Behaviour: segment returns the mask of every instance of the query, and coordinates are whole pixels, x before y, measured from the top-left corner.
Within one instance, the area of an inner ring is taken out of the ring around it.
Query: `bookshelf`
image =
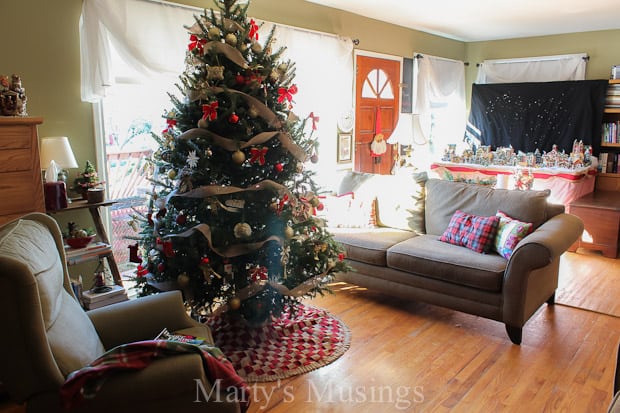
[[[56,214],[70,212],[74,212],[79,209],[88,209],[95,226],[98,235],[101,241],[89,244],[87,247],[78,249],[66,248],[65,252],[67,265],[72,265],[96,259],[102,258],[106,259],[114,280],[115,284],[122,286],[122,281],[119,269],[115,260],[110,242],[103,224],[100,212],[100,207],[107,207],[113,205],[116,201],[110,200],[98,203],[89,203],[85,200],[74,200],[66,208],[58,210],[48,210],[47,214]]]
[[[597,190],[612,191],[620,191],[620,87],[620,79],[610,79],[605,109],[603,119],[604,123],[603,128],[603,134],[601,137],[601,148],[599,156],[599,162],[601,165],[601,173],[597,176],[596,185]]]

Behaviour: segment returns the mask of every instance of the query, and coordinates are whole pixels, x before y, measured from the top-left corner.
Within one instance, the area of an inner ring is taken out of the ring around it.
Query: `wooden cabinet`
[[[30,212],[45,212],[42,178],[39,156],[39,150],[37,126],[43,122],[43,118],[31,117],[0,117],[0,192],[2,200],[0,204],[0,225]]]

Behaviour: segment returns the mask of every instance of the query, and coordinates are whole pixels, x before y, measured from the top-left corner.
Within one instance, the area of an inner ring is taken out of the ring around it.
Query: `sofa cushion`
[[[386,251],[392,246],[415,235],[411,231],[407,231],[389,228],[375,228],[371,230],[331,230],[335,240],[341,243],[345,250],[345,254],[347,258],[357,261],[380,266],[386,266]]]
[[[493,244],[500,218],[497,216],[484,217],[465,213],[463,211],[457,210],[452,217],[447,229],[440,238],[440,241],[468,248],[476,252],[480,253],[489,251]]]
[[[425,196],[425,184],[428,178],[427,172],[412,172],[405,169],[394,175],[384,175],[355,172],[349,172],[343,177],[338,193],[343,194],[354,192],[356,199],[376,199],[376,215],[377,225],[411,231],[420,234],[425,232],[424,200]]]
[[[332,195],[318,196],[322,206],[322,210],[316,209],[316,216],[325,219],[328,225],[335,228],[371,228],[376,226],[375,211],[375,204],[373,199],[355,198],[353,192],[335,196]]]
[[[500,218],[500,221],[497,230],[497,234],[494,243],[494,251],[509,260],[517,244],[532,231],[532,224],[523,222],[510,217],[501,211],[498,211],[496,215]]]
[[[75,299],[63,287],[64,275],[64,266],[60,259],[55,241],[45,224],[30,220],[19,220],[5,227],[0,234],[0,255],[11,257],[26,264],[36,281],[39,293],[39,298],[49,345],[60,370],[65,375],[82,367],[103,354],[105,350],[93,325],[88,317]]]
[[[485,216],[495,215],[499,209],[515,219],[525,222],[531,222],[535,229],[548,219],[547,208],[547,199],[551,191],[547,190],[539,191],[521,191],[496,189],[464,183],[434,179],[429,179],[426,183],[426,195],[425,214],[426,233],[440,235],[446,230],[452,216],[456,210],[461,210],[467,213]]]
[[[508,262],[497,254],[479,254],[469,249],[442,242],[435,235],[420,235],[403,241],[389,248],[387,254],[387,267],[457,284],[494,292],[498,292],[502,289],[503,276]]]

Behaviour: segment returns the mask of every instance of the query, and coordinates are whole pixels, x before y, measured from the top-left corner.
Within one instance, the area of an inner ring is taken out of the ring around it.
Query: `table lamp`
[[[70,201],[67,195],[66,184],[67,175],[66,168],[77,168],[78,164],[73,153],[71,146],[67,137],[45,137],[40,140],[40,165],[43,170],[57,166],[60,170],[55,178],[46,175],[46,181],[44,185],[46,208],[53,210],[65,208]]]
[[[414,133],[413,128],[413,115],[406,113],[400,113],[398,123],[387,141],[388,144],[398,144],[404,148],[406,162],[411,162],[411,154],[413,150],[412,146]]]

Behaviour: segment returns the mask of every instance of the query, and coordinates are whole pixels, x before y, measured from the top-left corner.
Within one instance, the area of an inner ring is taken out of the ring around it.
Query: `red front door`
[[[381,174],[391,174],[396,148],[389,144],[381,143],[381,134],[386,141],[395,127],[398,120],[399,95],[400,61],[376,58],[358,55],[356,59],[356,87],[355,170],[361,172],[367,172]],[[384,149],[384,153],[377,155]]]

